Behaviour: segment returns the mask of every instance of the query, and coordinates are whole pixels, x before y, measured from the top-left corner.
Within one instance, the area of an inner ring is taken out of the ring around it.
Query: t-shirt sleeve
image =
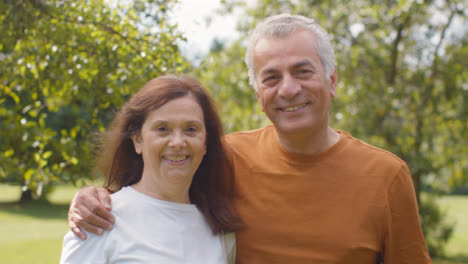
[[[227,233],[223,234],[223,239],[224,247],[226,251],[227,261],[228,264],[233,264],[235,263],[236,253],[236,239],[234,231],[229,233]]]
[[[64,239],[61,257],[60,264],[80,264],[84,263],[97,264],[101,264],[108,263],[106,253],[105,242],[107,238],[107,234],[100,235],[100,236],[92,234],[87,233],[87,240],[82,240],[74,235],[70,230],[65,236]]]
[[[420,223],[418,209],[414,187],[408,167],[404,164],[400,169],[390,186],[388,194],[387,221],[387,230],[385,238],[384,252],[383,255],[385,264],[421,263],[419,264],[432,263],[425,242]]]

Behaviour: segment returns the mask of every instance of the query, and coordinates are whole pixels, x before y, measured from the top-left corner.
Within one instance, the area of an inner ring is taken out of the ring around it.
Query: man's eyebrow
[[[275,73],[278,71],[274,68],[269,68],[262,70],[260,73],[260,75],[266,75]]]
[[[310,66],[314,69],[316,68],[313,62],[307,59],[305,60],[304,60],[294,64],[292,67],[294,69],[299,68],[305,66]]]
[[[316,67],[315,64],[310,60],[308,59],[304,59],[306,60],[303,60],[294,64],[291,68],[294,69],[300,68],[304,66],[309,66],[313,68],[315,71]],[[264,75],[273,74],[277,72],[278,70],[274,68],[268,68],[266,69],[265,69],[260,72],[260,76]]]

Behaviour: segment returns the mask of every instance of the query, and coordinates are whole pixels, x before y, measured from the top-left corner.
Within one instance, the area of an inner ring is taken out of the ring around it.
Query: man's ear
[[[336,65],[334,69],[334,70],[330,77],[330,89],[331,87],[330,93],[332,98],[334,98],[336,97],[337,87],[337,81],[338,77],[337,74],[337,70]]]
[[[135,151],[137,154],[141,154],[142,152],[142,150],[141,137],[139,132],[132,134],[131,137],[132,140],[134,145]]]
[[[264,113],[264,107],[263,103],[262,96],[261,92],[258,90],[256,90],[255,95],[256,93],[256,97],[258,101],[260,104],[262,110]]]

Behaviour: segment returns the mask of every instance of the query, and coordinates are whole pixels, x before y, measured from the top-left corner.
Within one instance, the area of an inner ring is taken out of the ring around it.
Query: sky
[[[235,15],[224,15],[221,17],[216,15],[216,10],[220,8],[220,0],[180,0],[180,3],[173,9],[171,18],[178,24],[178,28],[182,31],[187,39],[187,43],[181,43],[182,53],[192,60],[197,60],[208,52],[214,38],[226,41],[237,39],[238,34],[235,29],[236,23],[236,19]]]
[[[226,15],[220,16],[216,14],[217,10],[221,8],[221,0],[179,0],[179,2],[171,12],[173,20],[178,23],[178,27],[187,39],[187,42],[181,43],[180,46],[183,54],[196,64],[207,54],[214,38],[228,42],[236,39],[240,35],[235,29],[238,15]],[[463,28],[463,21],[458,17],[455,21],[449,33],[451,34],[458,31]],[[362,24],[358,24],[350,29],[355,35],[365,29]],[[444,16],[434,16],[435,19],[439,18],[443,20]],[[250,0],[248,4],[254,4],[256,0]]]

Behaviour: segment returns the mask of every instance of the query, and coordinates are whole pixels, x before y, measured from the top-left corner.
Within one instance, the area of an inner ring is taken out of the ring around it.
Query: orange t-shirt
[[[311,155],[304,155],[289,153],[282,149],[278,142],[273,125],[258,130],[227,135],[226,140],[233,152],[238,197],[237,204],[239,212],[246,224],[245,228],[236,233],[237,239],[237,264],[281,264],[340,263],[375,264],[381,259],[385,264],[420,263],[431,263],[420,225],[416,199],[410,173],[405,163],[391,153],[376,148],[354,138],[346,132],[340,131],[340,140],[326,151]]]

